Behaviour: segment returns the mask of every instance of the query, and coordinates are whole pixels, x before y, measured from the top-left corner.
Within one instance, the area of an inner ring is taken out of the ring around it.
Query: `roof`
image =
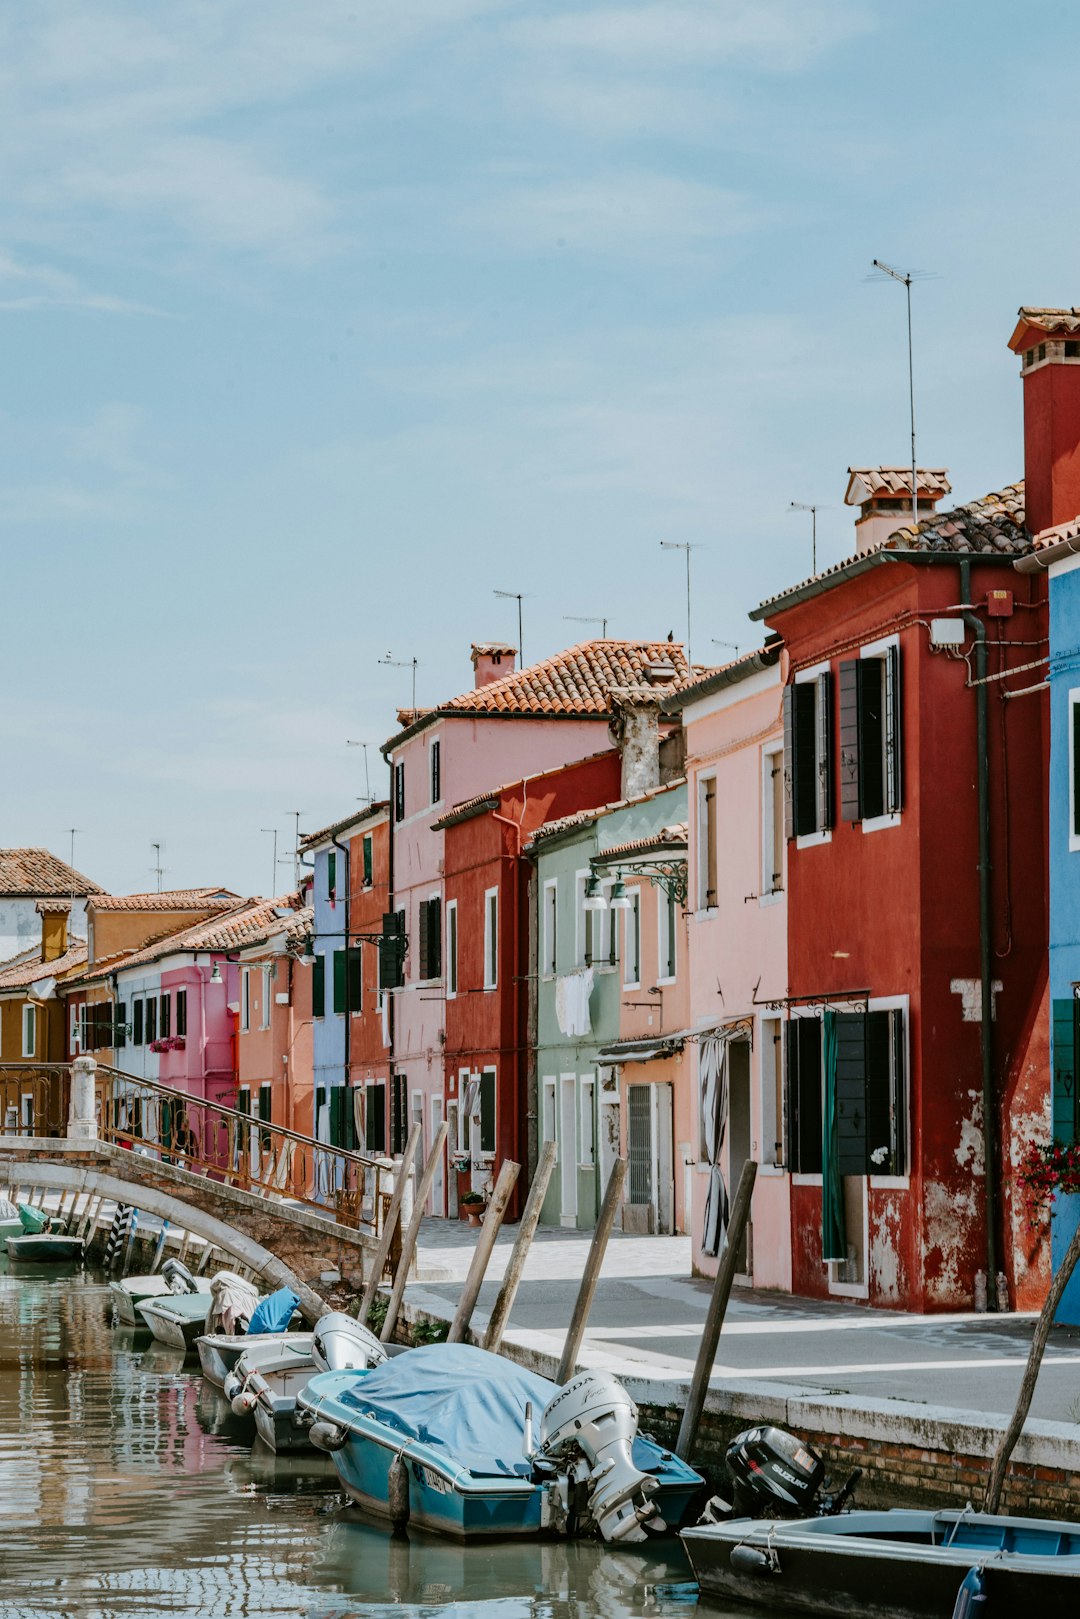
[[[499,717],[602,717],[609,713],[611,691],[645,685],[651,694],[663,695],[688,683],[692,676],[681,644],[667,641],[635,641],[599,639],[578,644],[542,661],[464,693],[428,710],[399,710],[404,729],[382,746],[384,754],[400,743],[415,727],[437,716],[480,715]]]
[[[0,994],[14,990],[23,989],[40,980],[61,976],[84,964],[87,957],[87,942],[80,939],[72,942],[66,952],[53,960],[42,961],[39,948],[24,953],[0,969]]]
[[[353,826],[358,826],[389,811],[389,800],[375,800],[362,809],[351,813],[317,831],[303,836],[299,841],[299,848],[307,849],[333,837]]]
[[[301,938],[309,930],[313,910],[301,905],[298,892],[273,899],[250,898],[241,900],[225,912],[164,935],[139,949],[126,952],[92,964],[85,975],[87,981],[174,954],[238,950],[258,943],[284,930],[287,941]]]
[[[242,897],[224,888],[203,888],[115,895],[103,895],[93,899],[94,912],[168,912],[188,910],[205,910],[211,908],[226,908]]]
[[[782,639],[777,635],[763,647],[742,655],[727,664],[708,671],[679,692],[664,699],[662,707],[665,712],[680,712],[693,703],[777,664],[782,646]]]
[[[890,467],[848,468],[849,481],[844,498],[845,504],[858,505],[879,496],[911,498],[911,469],[910,465],[906,467]],[[934,493],[935,497],[951,492],[946,468],[930,469],[917,467],[918,492]]]
[[[614,755],[617,750],[609,748],[597,751],[582,758],[562,763],[500,785],[456,804],[432,824],[432,830],[441,830],[467,820],[480,813],[497,807],[501,794],[519,786],[527,789],[546,778],[574,771],[583,766]]]
[[[516,656],[518,649],[514,644],[489,642],[490,643],[472,643],[471,648],[471,656],[474,660],[481,656],[492,656],[497,655]]]
[[[1021,306],[1018,312],[1018,323],[1010,341],[1010,348],[1014,346],[1026,326],[1043,332],[1070,335],[1080,332],[1080,307],[1055,307]]]
[[[538,841],[580,827],[590,824],[615,811],[646,802],[662,794],[672,791],[685,784],[686,778],[682,776],[633,796],[599,806],[579,810],[547,823],[536,830],[524,848],[529,848]]]
[[[682,822],[663,827],[653,834],[606,847],[594,857],[595,864],[605,864],[628,855],[643,853],[658,849],[686,849],[688,840],[688,823]]]
[[[0,893],[31,897],[100,895],[106,891],[45,848],[23,847],[0,850]]]
[[[1035,572],[1047,569],[1055,562],[1080,550],[1080,515],[1067,521],[1044,530],[1033,537],[1031,553],[1018,559],[1014,565],[1022,572]]]
[[[815,595],[838,579],[860,573],[891,557],[915,561],[921,557],[949,555],[984,555],[1007,561],[1029,554],[1033,544],[1027,528],[1023,480],[955,508],[932,514],[918,524],[902,526],[866,551],[836,564],[801,583],[765,600],[748,615],[754,621]]]

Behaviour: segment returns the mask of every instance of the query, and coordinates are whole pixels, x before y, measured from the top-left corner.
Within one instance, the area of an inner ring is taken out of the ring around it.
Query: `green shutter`
[[[325,955],[316,953],[312,973],[312,990],[313,1016],[317,1018],[323,1017],[325,1013]]]
[[[373,843],[372,834],[364,835],[362,842],[363,874],[363,886],[370,886],[373,881]]]
[[[336,949],[333,953],[333,1010],[335,1014],[345,1013],[346,1008],[346,994],[347,990],[346,973],[346,951]]]
[[[1076,999],[1055,999],[1052,1004],[1053,1138],[1068,1145],[1078,1140],[1077,1092],[1077,1032]]]
[[[327,892],[330,899],[336,898],[336,853],[330,852],[327,857]]]

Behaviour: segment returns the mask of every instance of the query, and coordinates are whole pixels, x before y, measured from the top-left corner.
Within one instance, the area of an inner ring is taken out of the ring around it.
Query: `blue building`
[[[349,1007],[358,1008],[361,1000],[357,984],[360,952],[348,950],[350,897],[349,840],[369,814],[362,810],[301,840],[301,851],[313,864],[312,904],[314,909],[312,1002],[313,1032],[313,1134],[320,1140],[349,1149],[359,1146],[359,1135],[349,1080]]]

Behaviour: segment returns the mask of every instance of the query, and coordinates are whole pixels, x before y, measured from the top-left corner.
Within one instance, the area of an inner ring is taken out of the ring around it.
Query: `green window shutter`
[[[437,896],[428,901],[428,977],[436,978],[441,974],[442,966],[441,932],[442,928],[442,913],[441,898]]]
[[[480,1151],[485,1152],[496,1152],[496,1073],[492,1070],[486,1070],[481,1074],[480,1087]]]
[[[429,903],[426,899],[419,903],[418,914],[418,937],[419,969],[420,977],[425,980],[433,976],[430,970],[430,939],[429,934],[430,914]]]
[[[784,745],[784,798],[785,838],[790,841],[795,835],[795,755],[794,686],[789,685],[784,688],[782,702]]]
[[[860,1176],[868,1173],[868,1135],[867,1016],[861,1013],[837,1013],[836,1018],[836,1084],[838,1139],[838,1168],[841,1176],[850,1175]]]
[[[833,782],[832,773],[833,732],[832,711],[832,674],[824,671],[814,683],[817,690],[817,781],[816,785],[817,807],[817,824],[815,830],[822,831],[831,828],[834,822]]]
[[[336,898],[336,853],[332,852],[327,855],[327,892],[330,899]]]
[[[903,800],[903,733],[900,672],[900,647],[894,644],[887,649],[885,661],[886,691],[886,744],[887,808],[890,813],[900,812]]]
[[[787,1024],[787,1092],[786,1125],[788,1136],[787,1167],[797,1173],[820,1173],[822,1168],[822,1023],[819,1017],[790,1018]]]
[[[843,821],[856,822],[862,818],[860,781],[860,659],[841,660],[839,668],[839,754],[840,816]]]
[[[126,1048],[126,1003],[121,1001],[116,1003],[114,1011],[114,1022],[113,1043],[115,1049],[120,1050]]]
[[[1054,999],[1052,1006],[1052,1069],[1053,1073],[1052,1130],[1054,1139],[1069,1145],[1078,1139],[1077,1078],[1077,1000],[1071,998]]]
[[[363,877],[363,886],[370,886],[373,881],[373,843],[372,834],[364,835],[362,843]]]
[[[406,941],[405,936],[404,911],[384,913],[382,921],[382,933],[379,945],[379,981],[382,989],[391,989],[399,987],[404,983],[404,960]]]
[[[386,1089],[384,1084],[368,1086],[366,1101],[366,1142],[367,1150],[372,1153],[384,1153],[386,1149]]]
[[[791,742],[793,805],[793,835],[798,836],[819,831],[818,812],[817,748],[818,744],[816,682],[799,682],[792,687],[792,733]]]
[[[346,954],[344,950],[334,950],[333,955],[333,1010],[335,1014],[345,1013],[346,1008],[346,994],[347,990],[346,973]]]
[[[312,987],[313,1017],[320,1018],[325,1015],[325,955],[316,953],[312,970]]]
[[[361,1011],[363,1002],[362,985],[362,951],[360,946],[353,946],[348,949],[347,958],[348,988],[348,1004],[350,1012]]]

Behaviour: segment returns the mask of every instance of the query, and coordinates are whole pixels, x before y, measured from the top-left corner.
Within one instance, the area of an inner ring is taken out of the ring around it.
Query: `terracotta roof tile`
[[[598,864],[607,862],[615,858],[629,854],[646,852],[653,849],[668,848],[686,850],[688,838],[688,826],[686,821],[666,826],[652,834],[618,844],[605,847],[596,858]]]
[[[645,802],[684,785],[687,778],[679,777],[639,794],[604,805],[580,810],[547,823],[535,831],[525,848],[529,849],[537,842],[572,828],[594,822],[612,812]]]
[[[1022,306],[1018,312],[1018,321],[1046,332],[1074,334],[1080,331],[1080,307],[1049,308],[1034,306]]]
[[[44,848],[20,848],[0,849],[0,894],[41,897],[52,896],[82,896],[104,894],[105,890]]]
[[[471,655],[474,660],[480,656],[491,656],[495,655],[516,656],[518,649],[515,645],[508,643],[493,643],[472,643],[471,648]]]
[[[911,496],[911,467],[879,467],[848,468],[849,481],[844,498],[846,504],[857,505],[879,495],[894,497]],[[919,467],[917,471],[918,479],[918,492],[937,495],[952,492],[946,468],[930,469]]]
[[[300,848],[308,848],[352,826],[376,819],[389,810],[389,800],[376,800],[370,804],[316,831],[302,836],[300,840]]]
[[[286,939],[302,937],[308,930],[313,912],[301,905],[299,893],[293,894],[269,900],[254,898],[241,900],[225,912],[169,933],[138,950],[93,963],[85,975],[87,982],[111,972],[154,961],[173,954],[197,951],[231,951],[257,944],[281,931],[288,912],[297,913],[286,925]]]
[[[163,912],[189,910],[223,909],[235,903],[241,896],[222,888],[204,888],[118,895],[103,895],[93,899],[93,909],[98,912]]]
[[[60,977],[85,964],[87,955],[86,940],[74,940],[66,952],[58,958],[48,961],[41,961],[40,949],[27,953],[0,969],[0,993],[27,987],[33,983],[49,977]]]
[[[1080,535],[1080,515],[1065,522],[1042,531],[1035,536],[1032,543],[1032,549],[1037,552],[1043,551],[1067,541],[1076,540]]]

